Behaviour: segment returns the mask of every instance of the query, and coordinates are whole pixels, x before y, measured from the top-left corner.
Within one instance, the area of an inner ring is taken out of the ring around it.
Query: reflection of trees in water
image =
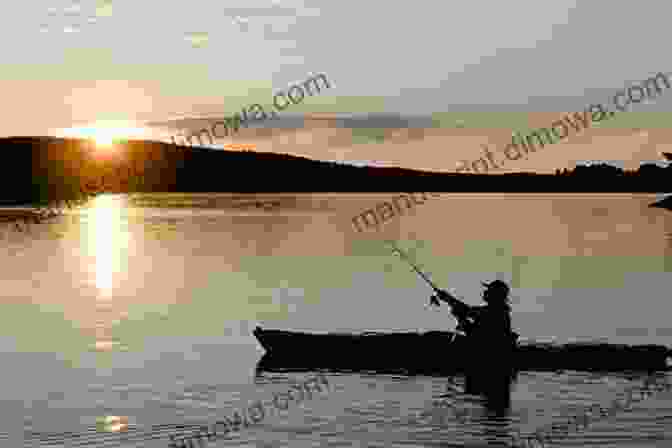
[[[279,207],[283,204],[278,200],[270,200],[272,201],[264,200],[254,200],[252,201],[242,202],[234,204],[234,208],[241,208],[250,207],[267,209],[271,209],[277,207]]]
[[[0,211],[0,240],[8,236],[9,232],[31,233],[32,226],[63,215],[66,208],[71,210],[75,207],[84,205],[88,201],[84,198],[72,199],[56,200],[34,205],[31,209],[12,209]]]
[[[258,197],[254,195],[242,195],[224,199],[226,200],[222,202],[223,206],[239,209],[252,208],[268,210],[281,208],[290,210],[298,208],[299,203],[299,198],[292,196],[270,195],[270,197]]]

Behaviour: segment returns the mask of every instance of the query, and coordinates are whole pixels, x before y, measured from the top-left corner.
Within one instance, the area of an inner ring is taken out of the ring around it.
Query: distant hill
[[[459,192],[642,192],[657,193],[669,190],[672,166],[642,165],[638,170],[628,171],[606,164],[576,167],[572,170],[557,170],[555,174],[516,173],[512,174],[478,174],[434,173],[402,168],[353,166],[333,162],[319,161],[293,155],[245,151],[239,152],[180,146],[161,142],[131,141],[116,144],[116,151],[103,158],[87,140],[40,137],[16,137],[0,139],[0,145],[5,156],[4,173],[0,178],[0,201],[28,202],[72,198],[84,192],[238,192],[408,192],[412,191]]]

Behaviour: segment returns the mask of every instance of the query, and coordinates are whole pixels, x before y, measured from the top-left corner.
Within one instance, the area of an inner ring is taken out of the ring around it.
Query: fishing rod
[[[394,252],[398,254],[401,258],[409,264],[418,275],[429,284],[438,296],[445,297],[445,300],[453,310],[454,315],[458,321],[458,329],[460,329],[462,316],[465,316],[468,308],[466,304],[463,303],[453,296],[437,287],[428,277],[428,276],[418,269],[408,256],[392,242],[388,240],[388,242],[393,248]],[[440,302],[438,301],[437,296],[430,296],[430,305],[440,306]]]
[[[413,268],[415,272],[423,278],[432,288],[437,294],[442,291],[437,287],[434,284],[430,279],[411,262],[409,257],[395,245],[391,242],[388,243],[393,247],[393,251],[394,251],[405,261]]]
[[[398,254],[401,258],[409,264],[413,269],[434,291],[437,295],[446,296],[446,292],[437,287],[429,278],[429,277],[420,270],[410,259],[407,255],[392,242],[388,240],[388,242],[392,247],[394,252]],[[430,304],[436,306],[440,306],[440,303],[436,297],[437,296],[430,296]],[[449,299],[452,308],[455,302]],[[452,298],[451,294],[447,294],[448,298]]]
[[[451,294],[445,291],[440,289],[430,280],[428,276],[418,269],[408,256],[391,241],[387,241],[398,255],[411,266],[416,273],[432,287],[436,294],[435,296],[430,297],[430,305],[440,306],[437,296],[441,296],[441,300],[446,301],[451,308],[451,312],[458,322],[456,330],[462,331],[468,334],[468,326],[465,326],[470,307],[466,304],[455,297]],[[517,342],[519,336],[517,332],[512,332],[512,335]]]

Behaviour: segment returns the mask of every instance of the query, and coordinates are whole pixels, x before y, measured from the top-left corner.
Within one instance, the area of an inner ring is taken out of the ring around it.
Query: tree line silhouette
[[[116,142],[114,151],[98,151],[89,140],[42,137],[0,138],[5,156],[5,173],[0,179],[0,204],[42,204],[63,200],[79,200],[101,192],[125,193],[142,192],[216,192],[248,193],[299,192],[394,192],[415,191],[438,192],[635,192],[662,193],[669,188],[672,171],[672,163],[662,167],[654,163],[642,164],[637,170],[626,170],[604,163],[559,170],[552,174],[525,172],[505,174],[472,174],[449,172],[427,172],[411,169],[387,167],[353,166],[341,163],[313,160],[293,155],[247,151],[228,151],[137,140]]]

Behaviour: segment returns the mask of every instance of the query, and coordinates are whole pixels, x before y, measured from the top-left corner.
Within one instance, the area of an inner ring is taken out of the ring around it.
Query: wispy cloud
[[[238,16],[237,16],[233,18],[233,23],[238,26],[241,30],[246,31],[249,29],[249,19],[244,17]]]
[[[98,17],[111,16],[111,0],[101,0],[93,10],[94,4],[86,4],[76,1],[68,4],[62,7],[51,7],[47,8],[47,16],[40,26],[39,31],[43,33],[53,31],[68,33],[75,33],[80,31],[90,25],[97,23]]]
[[[96,8],[96,16],[99,17],[108,17],[112,16],[112,4],[111,0],[98,0],[98,2]]]
[[[195,48],[200,48],[205,46],[208,42],[209,38],[208,33],[204,32],[193,32],[185,34],[185,39],[192,44]]]
[[[63,9],[64,14],[67,15],[76,15],[80,13],[81,11],[81,6],[78,2],[74,2]]]

